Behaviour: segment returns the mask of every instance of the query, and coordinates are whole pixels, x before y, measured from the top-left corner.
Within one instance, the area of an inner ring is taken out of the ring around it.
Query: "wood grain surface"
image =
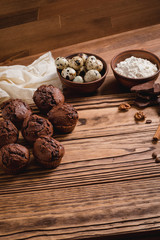
[[[159,0],[143,0],[139,1],[135,0],[130,1],[126,0],[101,0],[97,2],[96,0],[83,0],[79,1],[67,0],[10,0],[0,0],[0,62],[20,53],[24,56],[30,55],[73,44],[99,38],[126,31],[160,23],[159,13],[160,11],[160,7]]]
[[[40,240],[67,239],[94,239],[98,240],[107,239],[125,240],[131,239],[159,240],[160,232],[160,195],[159,178],[160,165],[151,158],[152,151],[160,151],[159,143],[155,146],[151,141],[159,123],[159,108],[148,108],[144,110],[147,118],[152,120],[152,124],[135,123],[133,116],[137,110],[133,108],[128,113],[118,113],[118,105],[122,102],[132,100],[132,95],[128,94],[118,95],[112,93],[126,92],[115,80],[110,68],[105,82],[99,90],[96,96],[72,98],[72,94],[65,92],[67,101],[71,102],[78,110],[80,119],[77,126],[72,134],[61,136],[54,136],[64,144],[66,152],[61,164],[56,170],[44,170],[34,163],[33,157],[31,166],[24,173],[17,176],[5,175],[0,169],[0,239],[5,240],[33,239]],[[160,24],[135,30],[61,48],[52,51],[53,56],[66,56],[72,53],[83,51],[95,53],[103,57],[109,65],[112,57],[122,51],[129,49],[146,49],[160,57]],[[3,65],[21,64],[28,65],[43,53],[19,59],[13,59],[27,54],[27,51],[23,51],[7,60]],[[27,8],[28,1],[23,1],[23,11]],[[16,9],[18,0],[11,5]],[[32,1],[33,10],[37,1]],[[24,140],[20,139],[20,143],[24,144]],[[7,1],[1,1],[4,5]],[[11,8],[5,8],[7,12]],[[32,107],[36,113],[36,107]]]
[[[34,163],[33,156],[31,166],[23,173],[16,176],[7,175],[0,170],[0,239],[7,240],[34,239],[38,240],[61,239],[90,239],[97,237],[108,239],[113,235],[133,233],[155,230],[160,230],[160,187],[159,183],[160,179],[160,164],[156,163],[152,158],[152,152],[156,151],[160,153],[160,144],[152,144],[152,138],[159,123],[158,109],[155,107],[146,108],[144,111],[146,118],[152,120],[151,125],[144,122],[136,123],[134,120],[134,114],[138,110],[132,107],[128,112],[118,112],[118,105],[123,102],[132,102],[134,96],[127,94],[115,95],[86,97],[69,101],[77,108],[79,115],[79,121],[74,131],[67,135],[53,136],[58,140],[63,143],[66,153],[59,167],[54,170],[45,170]],[[32,106],[33,112],[38,113],[36,107]],[[24,140],[20,138],[19,143],[25,144]]]

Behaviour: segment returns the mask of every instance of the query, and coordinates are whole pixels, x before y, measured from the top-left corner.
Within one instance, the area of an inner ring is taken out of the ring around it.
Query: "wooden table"
[[[134,115],[137,110],[133,107],[127,112],[118,112],[119,103],[132,101],[133,95],[123,90],[116,82],[110,69],[105,82],[96,95],[82,97],[78,96],[74,98],[66,93],[67,101],[75,106],[79,114],[79,121],[73,133],[54,137],[62,142],[66,150],[65,155],[60,166],[54,170],[45,170],[36,165],[33,158],[31,166],[23,173],[17,176],[6,175],[0,170],[0,239],[5,240],[35,239],[39,240],[62,239],[154,239],[160,240],[160,164],[156,163],[152,157],[154,151],[160,152],[160,143],[152,144],[152,138],[159,124],[158,107],[150,107],[143,110],[147,119],[151,119],[153,123],[147,124],[143,122],[137,124],[134,120]],[[160,56],[160,24],[142,29],[71,46],[61,49],[53,50],[54,57],[80,51],[92,52],[100,55],[109,63],[113,56],[123,50],[137,48],[150,50]],[[8,62],[8,64],[29,64],[40,55],[29,57]],[[25,140],[19,139],[22,144]],[[38,112],[34,106],[33,111]]]

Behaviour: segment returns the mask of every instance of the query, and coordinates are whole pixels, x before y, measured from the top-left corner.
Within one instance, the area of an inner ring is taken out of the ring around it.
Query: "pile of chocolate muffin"
[[[21,132],[23,137],[33,148],[33,153],[35,160],[39,163],[45,168],[55,168],[59,165],[61,160],[64,155],[64,147],[59,141],[55,140],[52,136],[55,132],[64,134],[72,132],[75,127],[78,120],[78,114],[76,110],[72,105],[65,103],[65,98],[61,91],[57,88],[51,85],[42,85],[34,92],[33,99],[36,105],[42,114],[47,116],[43,117],[33,113],[29,105],[25,103],[20,99],[12,99],[8,100],[1,105],[2,114],[3,120],[0,121],[0,167],[6,172],[10,174],[20,173],[23,169],[27,167],[30,161],[30,155],[29,151],[26,147],[21,145],[17,143],[19,135],[19,129]]]

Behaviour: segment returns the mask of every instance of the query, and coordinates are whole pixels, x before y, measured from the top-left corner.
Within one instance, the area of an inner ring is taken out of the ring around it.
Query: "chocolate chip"
[[[151,124],[152,122],[152,120],[148,119],[147,119],[145,123],[147,124]]]
[[[157,155],[157,153],[155,152],[152,153],[152,158],[156,159]]]
[[[44,123],[44,119],[39,118],[35,121],[37,121],[37,123],[42,124]]]
[[[157,163],[160,163],[160,156],[157,156],[155,159],[156,164]]]

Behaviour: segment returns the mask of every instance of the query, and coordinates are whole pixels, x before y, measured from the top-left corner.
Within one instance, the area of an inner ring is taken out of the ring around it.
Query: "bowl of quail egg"
[[[58,57],[55,59],[55,63],[57,68],[57,72],[61,81],[63,85],[64,86],[73,90],[80,93],[91,93],[96,91],[103,83],[108,72],[108,68],[107,64],[104,59],[101,58],[101,57],[91,53],[76,53],[65,57]]]

